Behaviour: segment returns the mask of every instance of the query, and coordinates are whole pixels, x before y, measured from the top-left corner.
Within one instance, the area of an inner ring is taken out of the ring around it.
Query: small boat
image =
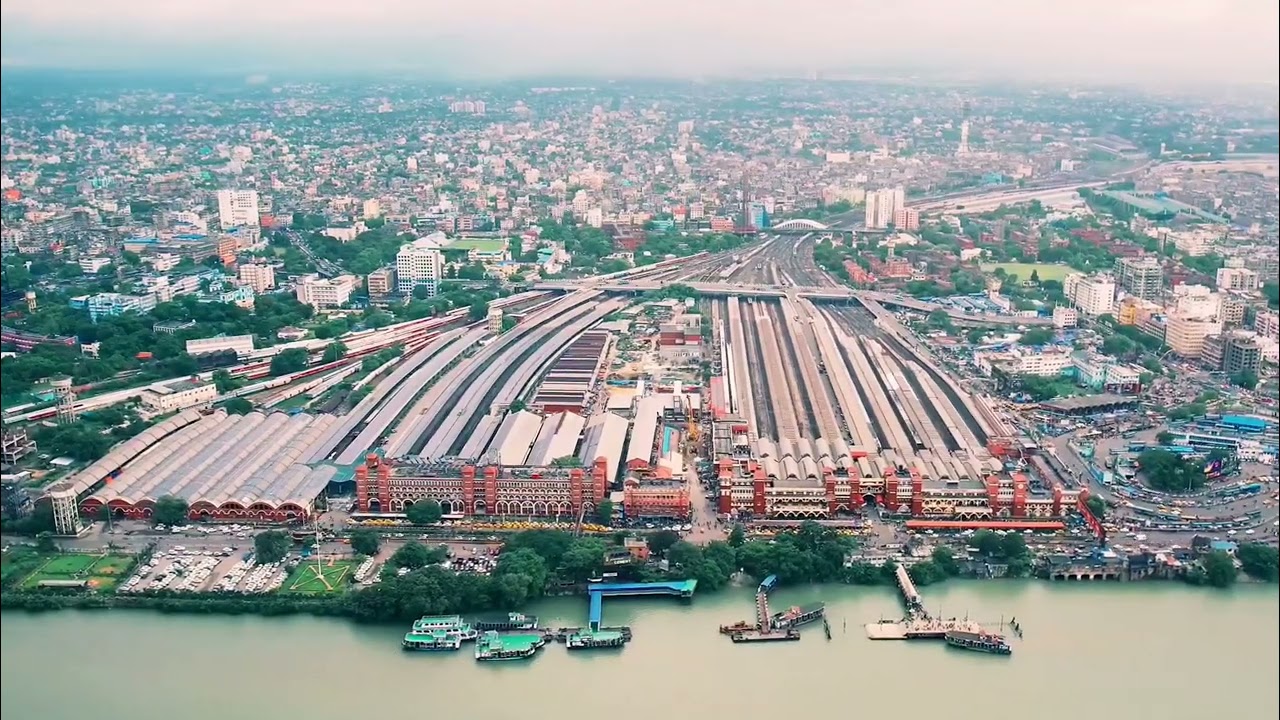
[[[436,631],[406,633],[402,641],[402,647],[406,650],[429,651],[455,651],[460,649],[463,641],[461,634],[455,631],[445,630],[434,630]]]
[[[721,625],[719,631],[722,634],[730,635],[743,632],[754,629],[754,626],[744,621],[740,621],[730,625]]]
[[[568,637],[566,641],[567,650],[599,649],[606,648],[619,648],[624,646],[629,639],[628,635],[618,631],[603,630],[596,632],[577,633]]]
[[[1012,650],[1003,636],[997,634],[984,632],[973,632],[961,630],[948,630],[943,637],[949,646],[972,651],[1001,655],[1011,655]]]
[[[538,626],[538,617],[515,612],[510,612],[505,617],[491,618],[483,618],[473,621],[472,625],[479,631],[513,631],[536,630]]]

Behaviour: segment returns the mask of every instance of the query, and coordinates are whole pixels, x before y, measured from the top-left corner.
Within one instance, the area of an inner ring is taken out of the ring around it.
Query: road
[[[695,544],[705,544],[726,539],[728,534],[719,520],[716,509],[707,497],[699,479],[696,469],[691,464],[686,470],[686,481],[691,503],[691,521],[692,529],[684,539]]]

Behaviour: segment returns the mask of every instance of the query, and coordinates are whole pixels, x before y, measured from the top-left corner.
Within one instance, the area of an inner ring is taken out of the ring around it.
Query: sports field
[[[52,556],[22,582],[23,587],[30,588],[38,587],[42,581],[87,581],[90,587],[97,590],[108,590],[113,588],[121,581],[135,562],[131,556],[120,555],[60,554]]]
[[[304,594],[313,595],[334,592],[341,592],[346,589],[351,575],[354,571],[354,562],[349,560],[321,559],[318,568],[315,558],[310,558],[302,562],[290,575],[280,589],[282,593]]]
[[[508,245],[508,241],[503,238],[459,238],[444,246],[443,249],[448,250],[476,250],[482,253],[495,253],[504,251]]]
[[[1072,271],[1071,267],[1066,265],[1035,263],[990,263],[981,265],[983,272],[993,273],[997,268],[1003,268],[1007,273],[1016,275],[1019,281],[1029,280],[1033,271],[1037,272],[1038,278],[1042,281],[1050,280],[1061,281]]]

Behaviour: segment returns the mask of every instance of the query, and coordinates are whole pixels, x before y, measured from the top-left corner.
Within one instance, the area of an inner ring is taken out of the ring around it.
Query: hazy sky
[[[5,0],[0,7],[0,58],[6,66],[118,69],[153,68],[247,72],[420,70],[427,75],[498,77],[548,73],[671,76],[894,68],[970,73],[983,77],[1161,83],[1277,83],[1279,10],[1277,0],[215,0]]]

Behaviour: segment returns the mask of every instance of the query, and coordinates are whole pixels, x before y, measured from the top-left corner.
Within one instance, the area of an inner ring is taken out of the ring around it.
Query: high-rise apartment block
[[[1158,298],[1163,288],[1163,270],[1158,260],[1149,257],[1145,258],[1124,257],[1117,259],[1115,266],[1115,272],[1119,285],[1130,295],[1150,300]]]
[[[222,228],[227,229],[238,227],[259,227],[258,194],[256,190],[241,190],[225,189],[218,192],[219,221]]]
[[[1112,276],[1104,274],[1089,276],[1079,273],[1071,273],[1064,279],[1064,293],[1072,305],[1084,315],[1092,317],[1114,313],[1116,286],[1115,280]]]
[[[869,229],[884,229],[894,222],[898,210],[905,207],[905,189],[901,186],[893,188],[888,188],[866,193],[865,225]]]
[[[907,231],[915,231],[919,229],[920,225],[920,218],[919,211],[913,208],[899,208],[895,213],[894,220],[894,224],[897,229]]]
[[[407,295],[412,293],[415,287],[422,286],[426,287],[428,296],[436,295],[439,283],[443,275],[443,259],[440,242],[432,237],[424,237],[403,246],[396,255],[396,285],[399,292]],[[444,239],[441,233],[438,238]]]
[[[1225,267],[1218,270],[1216,274],[1216,285],[1219,290],[1242,291],[1254,291],[1260,286],[1260,274],[1252,269],[1241,267]]]
[[[238,267],[238,278],[241,283],[253,289],[255,293],[263,293],[276,287],[274,267],[266,264],[245,264]]]
[[[299,302],[310,305],[314,310],[320,310],[340,307],[349,300],[351,294],[356,286],[356,277],[349,275],[343,275],[330,279],[324,279],[315,274],[299,280],[296,286],[296,296]]]

